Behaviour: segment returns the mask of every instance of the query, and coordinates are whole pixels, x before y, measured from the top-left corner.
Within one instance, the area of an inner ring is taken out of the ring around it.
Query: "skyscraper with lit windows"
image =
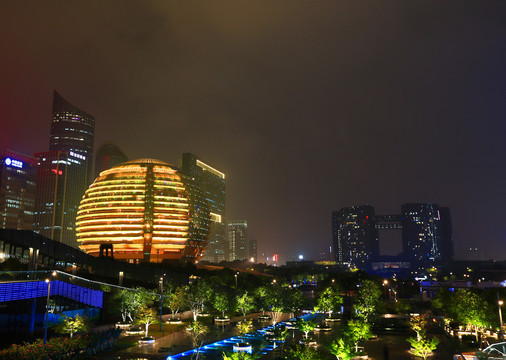
[[[6,149],[0,156],[0,228],[22,230],[33,230],[33,223],[35,208],[36,184],[37,162],[35,158]]]
[[[435,266],[448,265],[454,258],[453,236],[450,212],[449,208],[430,203],[409,203],[401,205],[401,215],[376,215],[373,206],[354,206],[334,211],[332,215],[333,249],[336,261],[363,269],[379,255],[380,231],[400,230],[402,234],[402,252],[399,256],[399,260],[410,263],[411,268],[421,268],[429,266]]]
[[[95,118],[71,104],[61,96],[58,92],[54,91],[51,124],[50,142],[49,151],[63,151],[72,152],[80,156],[80,159],[83,160],[81,165],[85,167],[86,179],[86,185],[91,184],[92,180],[93,152],[95,123]],[[85,190],[83,188],[83,195]]]
[[[374,207],[367,205],[353,206],[341,209],[332,213],[333,249],[336,261],[341,264],[359,268],[363,268],[379,255],[379,241],[378,232],[375,226],[375,218]]]
[[[229,261],[240,260],[244,260],[248,259],[249,255],[248,243],[247,236],[247,227],[248,229],[247,221],[243,220],[237,220],[228,222],[228,233],[229,255]]]
[[[34,230],[42,235],[77,248],[75,225],[78,206],[80,201],[92,179],[92,166],[95,118],[71,104],[55,91],[53,99],[49,151],[36,153],[34,156],[38,159],[36,206]]]
[[[402,233],[404,256],[409,261],[415,266],[420,266],[433,264],[435,265],[447,263],[453,260],[453,237],[451,227],[450,213],[448,207],[440,207],[436,204],[412,203],[402,205]]]
[[[227,253],[228,249],[225,234],[225,174],[209,163],[191,153],[184,153],[182,156],[182,169],[194,182],[199,188],[203,198],[207,203],[209,208],[211,223],[210,229],[209,242],[205,251],[202,259],[208,261],[217,263],[228,259]]]

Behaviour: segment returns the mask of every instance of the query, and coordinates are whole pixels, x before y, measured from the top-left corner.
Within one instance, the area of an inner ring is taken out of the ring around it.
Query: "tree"
[[[491,325],[490,312],[488,303],[481,294],[474,293],[468,289],[458,289],[455,293],[455,301],[454,308],[456,313],[455,316],[458,321],[464,324],[469,328],[475,330],[476,337],[476,341],[479,341],[478,336],[479,332],[483,332],[484,328]]]
[[[348,322],[348,323],[344,332],[346,337],[350,342],[354,344],[356,353],[358,351],[358,345],[360,341],[367,340],[372,337],[371,326],[370,324],[362,320],[352,320]]]
[[[284,292],[286,300],[286,307],[290,312],[290,317],[294,317],[296,312],[302,308],[305,304],[307,300],[303,294],[300,290],[296,288],[289,287],[284,289]]]
[[[424,337],[420,338],[422,339],[410,338],[406,339],[411,345],[413,354],[417,356],[421,357],[425,360],[432,352],[434,349],[435,351],[439,343],[439,339],[435,338],[428,339]]]
[[[316,326],[316,324],[312,321],[305,321],[304,319],[300,318],[296,320],[298,321],[297,322],[296,325],[299,330],[303,332],[304,332],[306,340],[308,337],[308,333],[312,331],[313,331]]]
[[[277,323],[281,315],[286,309],[286,300],[284,296],[280,296],[279,292],[272,290],[274,289],[268,289],[266,297],[266,303],[269,304],[273,324]]]
[[[164,287],[164,295],[163,297],[164,305],[171,310],[172,316],[174,320],[175,316],[184,305],[185,303],[185,291],[183,286],[177,286],[177,287],[170,283],[166,283]]]
[[[238,334],[243,338],[243,335],[247,333],[251,330],[252,326],[252,320],[245,320],[238,322],[236,326]]]
[[[316,348],[309,346],[301,345],[297,345],[287,350],[287,359],[294,360],[317,360],[324,359],[322,355]]]
[[[435,308],[443,312],[448,317],[466,326],[467,328],[475,331],[476,341],[479,341],[479,332],[483,331],[484,328],[491,325],[492,311],[490,305],[486,300],[481,293],[474,292],[468,289],[457,289],[455,292],[445,291],[440,292],[434,302]]]
[[[140,324],[144,324],[145,326],[145,336],[147,339],[148,335],[148,331],[149,325],[159,322],[157,312],[152,308],[148,308],[146,305],[142,306],[141,307],[137,313],[136,318],[137,316],[137,322]]]
[[[427,318],[423,315],[412,315],[410,318],[410,326],[412,330],[416,333],[418,341],[422,339],[422,337],[425,337],[427,322]]]
[[[354,307],[357,315],[363,318],[365,322],[369,322],[369,321],[373,314],[375,314],[380,299],[382,294],[380,286],[374,282],[370,280],[366,280],[362,282],[358,291],[357,298]]]
[[[258,287],[255,292],[255,298],[258,308],[262,310],[262,315],[265,316],[265,311],[268,306],[268,299],[269,291],[267,287],[264,286]]]
[[[193,281],[190,285],[185,287],[186,299],[191,311],[193,312],[193,318],[194,322],[197,321],[198,314],[202,312],[204,308],[205,303],[211,298],[212,290],[209,284],[205,281],[201,279],[196,279],[198,280]]]
[[[356,354],[353,344],[343,338],[340,338],[331,343],[328,348],[329,352],[336,357],[337,360],[349,360],[353,358]]]
[[[343,302],[343,298],[340,295],[338,289],[333,289],[335,288],[329,286],[322,291],[319,295],[316,303],[315,310],[323,312],[329,312],[330,314],[334,311],[336,311]]]
[[[231,352],[227,353],[223,353],[223,360],[254,360],[258,359],[263,355],[260,353],[254,353],[250,354],[246,352],[239,352],[237,353]]]
[[[158,295],[147,291],[147,290],[141,287],[136,288],[131,290],[129,289],[122,289],[118,291],[114,297],[117,300],[118,306],[122,316],[123,322],[126,322],[127,318],[128,317],[132,323],[137,316],[137,313],[143,305],[148,307],[153,305],[155,299]]]
[[[57,332],[65,333],[69,333],[71,338],[72,338],[74,333],[82,331],[86,331],[88,330],[88,326],[86,322],[86,318],[82,317],[78,314],[77,313],[74,317],[64,316],[63,323],[59,331]]]
[[[282,326],[276,326],[271,329],[271,330],[273,333],[272,337],[273,337],[274,340],[281,341],[285,341],[286,339],[289,335],[289,330],[284,325]]]
[[[196,321],[192,321],[189,325],[187,329],[188,332],[192,338],[193,346],[198,348],[197,349],[197,353],[196,358],[198,359],[200,351],[200,349],[203,343],[203,339],[202,338],[203,336],[207,331],[206,327],[200,322]]]
[[[236,296],[236,305],[237,309],[241,311],[243,315],[244,319],[246,317],[246,313],[253,309],[254,305],[253,298],[250,297],[252,296],[249,296],[247,291],[246,291],[241,295]]]
[[[222,314],[222,318],[225,318],[225,311],[229,310],[230,304],[230,298],[224,293],[218,293],[215,297],[213,301],[213,304],[216,310],[221,312]]]

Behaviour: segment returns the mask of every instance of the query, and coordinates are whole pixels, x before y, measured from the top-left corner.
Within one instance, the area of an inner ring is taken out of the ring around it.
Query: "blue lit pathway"
[[[151,345],[139,346],[132,347],[119,352],[115,352],[115,359],[133,359],[141,358],[150,359],[185,360],[190,359],[194,351],[191,340],[186,331],[182,330],[158,339],[155,344]],[[199,359],[222,359],[221,354],[225,351],[231,351],[233,344],[238,342],[239,338],[235,337],[235,332],[236,322],[242,320],[242,317],[233,318],[231,324],[223,326],[221,325],[214,325],[210,326],[210,331],[206,334],[205,345],[201,349]],[[252,335],[247,335],[249,342],[256,343],[260,343],[258,334]],[[257,329],[263,327],[270,326],[270,322],[264,322],[260,323],[254,320],[254,325]],[[259,314],[252,314],[247,316],[248,319],[256,319]],[[280,320],[284,321],[288,320],[288,315],[284,315]],[[266,348],[265,352],[272,350],[272,345]]]

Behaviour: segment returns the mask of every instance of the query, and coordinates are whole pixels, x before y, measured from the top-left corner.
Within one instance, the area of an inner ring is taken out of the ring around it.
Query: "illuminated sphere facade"
[[[86,192],[80,204],[76,223],[77,238],[80,248],[90,255],[99,256],[102,249],[112,249],[114,258],[136,262],[143,261],[160,262],[166,259],[199,259],[204,246],[195,246],[195,241],[190,238],[190,202],[184,176],[174,167],[161,161],[150,159],[140,159],[123,163],[108,170],[103,171]]]

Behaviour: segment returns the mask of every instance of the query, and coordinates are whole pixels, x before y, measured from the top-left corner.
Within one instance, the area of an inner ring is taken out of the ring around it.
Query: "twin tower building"
[[[2,228],[12,228],[20,230],[33,230],[41,235],[96,256],[108,256],[132,262],[160,262],[167,259],[193,261],[200,259],[205,252],[207,259],[214,262],[224,261],[228,248],[225,238],[225,174],[191,153],[183,154],[180,168],[155,159],[141,159],[129,161],[117,147],[110,143],[103,145],[97,152],[93,173],[95,118],[89,114],[75,107],[54,91],[49,150],[36,153],[31,158],[5,149],[2,154],[2,170],[0,199],[2,204],[1,214]]]
[[[441,207],[436,204],[415,203],[401,205],[401,214],[389,215],[376,215],[374,207],[367,205],[346,207],[332,213],[333,250],[336,261],[341,264],[363,269],[367,268],[374,262],[380,261],[380,232],[400,231],[402,235],[402,252],[398,257],[398,261],[409,262],[411,268],[446,265],[454,259],[452,226],[449,207]]]

